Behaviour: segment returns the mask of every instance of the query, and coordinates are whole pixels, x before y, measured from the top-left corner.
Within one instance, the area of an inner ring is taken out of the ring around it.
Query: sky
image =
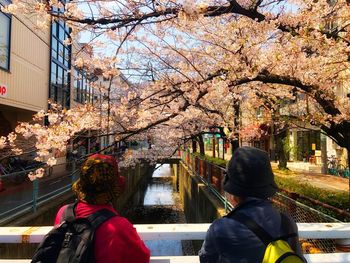
[[[104,43],[108,43],[108,45],[102,49],[100,48],[94,47],[94,52],[103,54],[108,57],[115,56],[116,51],[118,47],[117,42],[113,42],[104,34],[95,39],[97,39]],[[269,11],[273,13],[278,13],[282,8],[285,13],[296,13],[298,10],[298,6],[289,1],[275,5],[271,9],[269,6]],[[96,7],[92,5],[88,6],[88,3],[81,3],[80,7],[83,13],[90,16],[92,12],[95,17],[99,16],[98,15],[98,11]],[[90,43],[92,38],[96,37],[89,32],[85,31],[80,34],[79,42],[84,43]],[[131,52],[130,53],[119,55],[121,61],[127,61],[133,58]],[[124,44],[124,48],[132,47],[139,48],[143,45],[135,43],[131,43],[127,41]],[[147,37],[156,40],[158,39],[154,36],[153,36],[147,32],[141,30],[137,33],[141,36],[147,35]],[[116,8],[115,2],[104,2],[105,6],[112,10]],[[126,75],[127,79],[129,75],[137,75],[138,73],[131,70],[122,72]],[[129,79],[132,82],[137,82],[141,80],[134,76]],[[165,40],[170,43],[174,43],[173,38],[166,38]],[[136,60],[140,58],[135,57]]]

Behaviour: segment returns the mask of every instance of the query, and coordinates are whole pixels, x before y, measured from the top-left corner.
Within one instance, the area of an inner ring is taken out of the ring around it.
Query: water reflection
[[[157,168],[153,173],[152,178],[163,177],[167,177],[171,176],[171,172],[170,168],[171,169],[169,164],[162,164],[164,165],[157,164],[156,167]]]
[[[165,205],[174,205],[173,192],[173,188],[171,176],[171,169],[169,164],[164,164],[155,170],[152,176],[152,179],[148,186],[146,191],[143,206]],[[145,241],[146,246],[151,250],[151,256],[164,256],[171,255],[178,256],[183,255],[181,240],[152,240],[150,241]],[[158,163],[157,167],[160,165]]]
[[[175,256],[179,256],[183,255],[181,240],[149,240],[149,241],[145,241],[145,245],[151,250],[151,256],[170,256],[168,255]]]
[[[174,201],[172,196],[173,192],[173,188],[171,184],[171,182],[167,182],[164,180],[155,180],[153,179],[148,186],[145,194],[143,206],[156,205],[174,205]]]

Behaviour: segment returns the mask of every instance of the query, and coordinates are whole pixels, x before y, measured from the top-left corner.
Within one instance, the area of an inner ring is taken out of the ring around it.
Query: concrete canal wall
[[[172,169],[174,176],[174,185],[178,191],[182,202],[187,223],[210,223],[226,214],[225,209],[223,205],[218,199],[200,179],[192,173],[192,172],[182,161],[177,165],[172,165]],[[202,246],[202,241],[194,240],[191,242],[193,250],[196,254]]]
[[[187,223],[210,223],[214,220],[225,215],[225,209],[222,203],[218,199],[199,178],[192,173],[181,161],[178,165],[172,165],[172,170],[175,176],[174,183],[178,188],[186,217]]]

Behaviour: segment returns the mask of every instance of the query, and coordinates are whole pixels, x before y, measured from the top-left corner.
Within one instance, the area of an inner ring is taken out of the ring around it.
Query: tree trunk
[[[197,152],[197,144],[195,139],[192,139],[192,147],[193,153]]]
[[[213,146],[212,151],[212,157],[215,158],[216,156],[216,150],[215,152],[216,143],[215,136],[213,136],[212,141],[212,148]]]
[[[239,139],[234,139],[236,140],[231,140],[232,156],[235,151],[236,150],[239,148]]]
[[[269,144],[270,149],[269,154],[270,152],[270,160],[277,161],[276,158],[276,151],[275,142],[275,138],[274,131],[275,133],[274,120],[274,116],[272,113],[271,120],[271,127]]]
[[[232,151],[232,156],[235,151],[235,150],[239,148],[239,133],[240,115],[240,106],[239,101],[235,101],[234,105],[233,103],[234,113],[234,123],[235,135],[235,139],[231,141]]]
[[[323,174],[327,174],[328,170],[327,163],[327,137],[322,132],[320,136],[321,138],[321,156],[322,166],[321,171]]]
[[[277,152],[279,161],[278,168],[282,170],[284,169],[288,169],[287,166],[287,154],[284,146],[285,140],[287,136],[287,129],[286,129],[279,134],[278,134],[276,139],[277,141]]]
[[[198,136],[198,140],[200,155],[204,156],[205,154],[204,142],[202,134],[199,134]]]

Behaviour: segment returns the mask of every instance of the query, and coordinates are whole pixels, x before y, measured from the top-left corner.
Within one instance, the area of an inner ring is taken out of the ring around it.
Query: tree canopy
[[[87,129],[95,129],[115,136],[116,140],[154,137],[155,146],[152,153],[166,149],[165,145],[176,146],[210,126],[223,126],[232,131],[228,138],[234,138],[238,129],[246,130],[235,125],[235,105],[239,104],[250,110],[263,106],[274,116],[279,115],[281,108],[287,109],[288,114],[301,123],[310,123],[319,127],[339,145],[350,150],[350,103],[349,96],[350,34],[350,1],[308,0],[243,0],[231,1],[217,0],[205,1],[147,0],[95,1],[71,1],[65,4],[57,0],[47,1],[25,1],[17,0],[3,9],[14,14],[21,12],[36,17],[38,26],[45,28],[54,20],[63,20],[73,29],[67,44],[84,39],[94,49],[94,57],[88,60],[78,55],[75,63],[76,67],[83,67],[92,73],[99,69],[110,83],[105,89],[112,89],[112,80],[122,73],[133,85],[130,91],[127,86],[116,101],[107,100],[102,106],[85,105],[69,110],[54,108],[48,113],[39,112],[38,119],[49,116],[50,126],[24,123],[15,131],[28,137],[36,136],[40,156],[46,156],[50,147],[64,150],[69,138]],[[13,142],[13,136],[0,139],[0,148]],[[108,114],[99,114],[102,108],[108,109]]]

